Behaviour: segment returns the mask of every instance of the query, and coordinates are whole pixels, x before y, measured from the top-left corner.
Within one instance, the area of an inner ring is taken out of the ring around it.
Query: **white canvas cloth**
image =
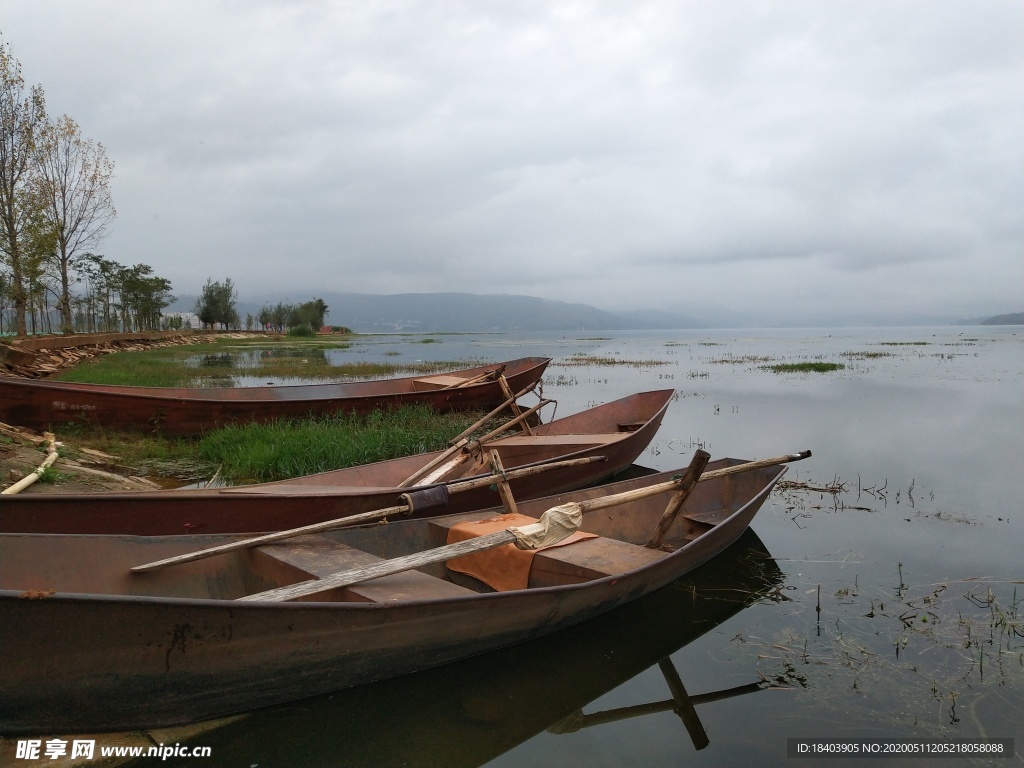
[[[577,530],[582,521],[583,512],[579,504],[570,502],[547,510],[536,523],[517,527],[511,527],[507,529],[516,537],[515,544],[519,549],[537,549],[556,544]]]

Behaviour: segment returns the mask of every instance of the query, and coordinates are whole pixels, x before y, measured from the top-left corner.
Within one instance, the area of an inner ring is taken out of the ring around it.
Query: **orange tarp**
[[[498,591],[527,589],[530,569],[537,550],[520,550],[511,543],[502,546],[447,561],[447,567],[452,570],[470,575],[482,581]],[[481,521],[461,523],[450,528],[447,540],[449,544],[463,541],[487,534],[505,530],[510,527],[536,524],[537,519],[518,514],[507,514]],[[596,537],[596,535],[577,531],[554,546],[565,546],[577,541]]]

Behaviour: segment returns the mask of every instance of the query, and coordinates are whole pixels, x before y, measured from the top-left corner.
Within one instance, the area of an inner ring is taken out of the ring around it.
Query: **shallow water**
[[[419,344],[409,337],[369,337],[340,354],[346,359],[449,360],[552,356],[543,389],[562,415],[641,390],[671,388],[678,390],[662,428],[639,462],[660,471],[685,466],[697,446],[717,457],[760,458],[811,448],[814,457],[791,467],[786,479],[811,486],[776,492],[751,526],[772,559],[751,566],[750,541],[653,601],[575,632],[429,672],[272,710],[190,740],[214,747],[206,765],[307,765],[450,765],[535,766],[786,765],[786,737],[851,738],[1016,738],[1016,759],[992,761],[945,760],[942,764],[1017,764],[1024,744],[1024,515],[1019,479],[1024,458],[1024,329],[1015,327],[732,330],[534,334],[438,335],[436,344]],[[672,697],[659,660],[667,652],[690,697],[768,680],[772,688],[697,704],[697,737],[664,702]],[[632,716],[573,731],[563,719],[578,709],[591,713],[662,702]],[[761,365],[810,361],[838,362],[847,367],[831,373],[772,373]],[[615,364],[573,364],[579,354],[614,360]],[[716,595],[751,603],[722,610]],[[533,654],[555,654],[559,664],[537,663]],[[701,726],[709,744],[697,750]]]

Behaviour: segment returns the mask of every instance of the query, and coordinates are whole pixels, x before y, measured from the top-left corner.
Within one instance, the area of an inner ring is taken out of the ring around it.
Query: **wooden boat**
[[[657,717],[659,712],[676,711],[688,732],[705,734],[695,746],[735,735],[732,729],[705,731],[699,719],[703,704],[772,687],[751,670],[734,670],[748,683],[713,691],[653,683],[654,701],[638,701],[636,692],[652,688],[639,682],[618,699],[637,703],[622,710],[601,710],[591,702],[652,668],[648,676],[702,664],[685,646],[730,621],[780,587],[784,575],[752,528],[747,530],[736,543],[707,563],[655,592],[563,631],[436,668],[225,718],[172,728],[102,734],[99,743],[137,745],[147,749],[155,744],[210,747],[219,765],[322,765],[327,754],[331,765],[388,768],[405,765],[444,768],[472,768],[483,765],[545,730],[571,740],[576,732],[633,717]],[[17,738],[0,741],[0,749],[14,754]],[[45,735],[70,740],[83,736],[50,732]]]
[[[357,527],[255,547],[137,573],[131,567],[239,539],[233,536],[132,537],[7,534],[0,536],[0,643],[6,659],[0,683],[0,731],[11,734],[131,729],[207,719],[429,668],[562,630],[649,594],[710,559],[737,540],[785,470],[777,464],[804,457],[802,453],[751,464],[726,459],[711,466],[695,485],[707,455],[700,451],[684,474],[666,473],[518,504],[521,515],[546,519],[554,505],[578,504],[589,539],[537,552],[528,571],[528,587],[499,592],[437,560],[513,533],[503,532],[443,547],[455,523],[487,520],[503,509]],[[398,557],[413,554],[420,566],[371,580],[352,581],[351,571],[382,565],[393,571]],[[644,546],[681,500],[660,549]],[[315,589],[325,590],[283,603],[281,593]]]
[[[271,531],[311,524],[348,514],[363,513],[399,504],[401,495],[414,489],[402,484],[442,456],[439,451],[269,483],[221,488],[80,494],[23,494],[0,496],[0,532],[157,535],[199,533],[232,533]],[[510,486],[517,499],[528,499],[583,487],[604,480],[630,466],[651,442],[675,393],[670,389],[635,394],[532,428],[533,434],[512,434],[483,443],[483,451],[466,446],[456,455],[466,460],[447,468],[441,477],[423,476],[429,482],[451,481],[487,473],[489,452],[496,449],[505,470],[512,471],[545,463],[604,458],[600,460],[558,467],[510,481]],[[500,504],[499,494],[489,481],[474,489],[450,493],[443,512],[456,513]]]
[[[442,374],[368,381],[301,385],[227,388],[174,388],[101,385],[0,377],[0,421],[41,431],[65,424],[87,422],[114,429],[141,430],[176,436],[197,434],[233,423],[259,422],[335,413],[363,413],[410,404],[424,404],[438,411],[481,409],[491,408],[506,399],[505,386],[518,393],[539,381],[551,358],[530,357]]]

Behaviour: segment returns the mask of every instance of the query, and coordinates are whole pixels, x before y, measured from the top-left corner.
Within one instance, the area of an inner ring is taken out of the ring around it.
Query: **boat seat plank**
[[[681,515],[686,519],[708,527],[712,527],[719,524],[735,512],[737,510],[724,507],[720,507],[713,509],[689,513],[685,512]]]
[[[296,581],[308,580],[310,577],[320,579],[333,573],[372,565],[383,560],[371,554],[345,545],[323,536],[307,535],[255,548],[253,552],[263,569],[269,569],[281,577]],[[383,577],[348,587],[341,591],[337,599],[375,602],[393,602],[422,599],[434,599],[476,594],[471,590],[415,570]],[[323,600],[326,596],[320,595],[316,599]]]
[[[648,565],[664,558],[667,553],[640,545],[609,538],[599,537],[576,542],[568,546],[556,547],[538,552],[531,568],[529,583],[531,587],[538,587],[583,582],[618,574]]]
[[[468,380],[464,377],[445,375],[440,375],[428,377],[413,379],[413,387],[415,391],[431,391],[457,386]]]
[[[623,438],[623,433],[595,433],[593,434],[573,434],[561,435],[557,434],[547,435],[543,434],[527,435],[513,435],[498,439],[488,445],[492,447],[525,446],[556,445],[593,445],[606,444]]]
[[[662,559],[666,556],[666,552],[610,538],[598,537],[537,551],[530,570],[529,588],[580,583],[618,574],[644,566]],[[449,528],[468,519],[479,519],[479,513],[463,516],[448,516],[430,521],[436,537],[445,542]]]

